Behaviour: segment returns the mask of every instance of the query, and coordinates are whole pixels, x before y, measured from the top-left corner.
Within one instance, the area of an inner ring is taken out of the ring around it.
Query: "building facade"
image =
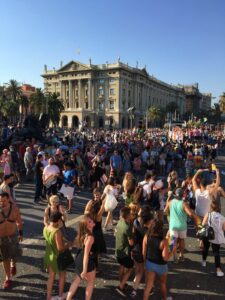
[[[186,97],[185,103],[186,105],[185,109],[187,113],[189,113],[195,115],[199,114],[202,110],[202,112],[207,111],[211,108],[212,96],[212,94],[210,93],[201,93],[199,90],[198,83],[190,85],[183,85],[184,90]]]
[[[43,72],[44,83],[44,92],[58,93],[64,104],[65,110],[62,112],[60,126],[67,127],[77,127],[83,120],[87,126],[100,127],[128,128],[132,126],[137,125],[139,121],[144,121],[147,109],[151,106],[155,106],[164,108],[171,102],[176,102],[179,108],[180,116],[185,112],[185,95],[183,87],[168,84],[157,79],[147,73],[146,69],[140,69],[137,67],[131,67],[127,64],[122,63],[119,59],[116,63],[99,65],[93,65],[90,59],[88,64],[84,64],[76,61],[72,61],[65,65],[61,64],[59,69],[48,70],[46,65]],[[128,113],[128,108],[135,108]]]
[[[203,111],[209,111],[211,109],[212,101],[212,94],[210,93],[202,93],[202,97],[200,105],[200,110]]]

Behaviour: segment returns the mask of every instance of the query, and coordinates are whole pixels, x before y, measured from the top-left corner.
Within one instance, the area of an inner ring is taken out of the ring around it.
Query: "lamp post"
[[[127,110],[127,111],[129,115],[129,117],[131,121],[131,130],[133,127],[133,121],[135,114],[134,116],[135,107],[133,106],[134,107],[129,107]]]

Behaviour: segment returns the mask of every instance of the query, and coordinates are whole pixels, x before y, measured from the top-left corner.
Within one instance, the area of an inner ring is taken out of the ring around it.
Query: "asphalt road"
[[[15,300],[18,299],[46,299],[46,288],[47,274],[43,268],[43,258],[45,246],[42,235],[43,225],[43,213],[45,205],[33,206],[34,184],[22,184],[16,191],[16,196],[18,204],[21,210],[24,224],[23,256],[17,264],[18,271],[13,281],[12,289],[8,291],[4,291],[0,288],[0,300],[5,299]],[[169,265],[168,290],[173,299],[186,299],[190,300],[195,299],[201,300],[206,299],[214,300],[219,299],[225,299],[225,283],[224,278],[219,278],[215,277],[214,260],[210,251],[206,268],[202,268],[200,263],[201,257],[196,238],[194,226],[190,224],[186,241],[186,248],[185,261],[176,265],[170,260]],[[108,251],[106,255],[101,258],[99,270],[96,281],[92,300],[109,300],[120,299],[120,296],[116,293],[115,288],[118,284],[118,276],[117,272],[118,268],[114,256],[114,240],[113,231],[105,234]],[[90,198],[90,192],[86,191],[82,191],[75,197],[73,214],[69,215],[68,233],[71,238],[75,237],[75,231],[79,217],[82,213],[85,205]],[[75,299],[84,300],[84,284],[83,282],[76,295]],[[225,168],[225,156],[219,156],[217,163],[221,170]],[[69,285],[73,278],[73,270],[71,269],[67,276],[66,291],[69,287]],[[225,248],[221,247],[222,267],[225,272]],[[161,299],[157,283],[155,293],[150,299]],[[142,299],[144,283],[143,283],[136,299]],[[2,267],[0,269],[0,285],[4,279]],[[225,199],[222,204],[222,211],[225,216]],[[223,188],[225,186],[225,176],[221,176]],[[55,282],[54,289],[54,294],[57,295],[57,282]],[[132,282],[129,282],[129,289],[131,292]]]

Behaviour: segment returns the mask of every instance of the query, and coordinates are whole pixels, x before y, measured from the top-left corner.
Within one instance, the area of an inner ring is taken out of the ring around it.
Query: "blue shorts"
[[[168,273],[168,265],[166,264],[162,265],[154,263],[148,260],[146,260],[145,267],[148,272],[153,272],[157,274],[159,276],[161,276],[165,274],[166,273]]]

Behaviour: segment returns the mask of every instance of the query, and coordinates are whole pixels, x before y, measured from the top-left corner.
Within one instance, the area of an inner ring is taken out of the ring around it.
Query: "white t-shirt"
[[[225,239],[224,234],[223,225],[225,221],[225,217],[220,214],[221,213],[215,212],[211,212],[209,216],[208,217],[208,225],[213,227],[215,235],[215,239],[209,241],[215,244],[223,244],[225,243]],[[210,220],[210,216],[211,214],[211,218]]]
[[[42,163],[45,168],[48,164],[48,159],[44,160],[43,158]]]
[[[104,189],[103,193],[105,194],[109,194],[116,197],[118,193],[118,191],[116,187],[113,187],[109,185],[107,185]]]
[[[211,198],[207,189],[203,191],[199,190],[201,189],[196,189],[195,193],[196,203],[196,210],[195,210],[197,215],[201,217],[204,217],[209,211],[211,202]]]
[[[150,182],[146,182],[145,180],[141,182],[139,182],[139,185],[143,187],[143,198],[147,198],[147,194],[148,196],[151,192],[151,186]]]
[[[60,173],[60,171],[57,165],[48,165],[44,168],[43,173],[44,180],[45,180],[51,175],[56,175]],[[57,180],[57,179],[53,182],[52,183],[52,184],[56,182]]]

